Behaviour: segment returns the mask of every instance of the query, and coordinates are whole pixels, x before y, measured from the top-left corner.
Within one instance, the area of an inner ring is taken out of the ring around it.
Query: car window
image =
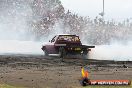
[[[57,37],[56,36],[52,38],[51,43],[55,42]]]

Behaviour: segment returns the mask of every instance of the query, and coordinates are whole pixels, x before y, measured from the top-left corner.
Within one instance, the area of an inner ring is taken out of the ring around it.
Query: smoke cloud
[[[28,23],[31,19],[32,15],[32,13],[31,9],[29,5],[29,2],[21,2],[18,0],[6,0],[8,1],[4,0],[6,1],[1,1],[0,4],[1,5],[0,10],[0,39],[3,40],[28,40],[30,39],[30,35],[27,34],[29,33],[28,30],[29,28]]]
[[[41,51],[42,43],[43,42],[38,42],[32,41],[34,37],[33,36],[30,32],[31,29],[29,25],[30,20],[32,20],[32,10],[30,4],[33,1],[22,0],[24,1],[18,0],[4,0],[0,1],[0,54],[10,54],[8,53],[13,54],[42,54],[43,52]]]
[[[108,45],[99,45],[94,48],[96,49],[92,49],[92,51],[90,53],[90,58],[95,59],[96,59],[103,60],[101,59],[105,60],[109,60],[122,61],[132,61],[132,53],[131,55],[132,49],[132,42],[127,42],[129,43],[124,44],[117,42],[119,43],[115,43]]]
[[[0,54],[29,54],[42,55],[43,53],[41,49],[42,45],[42,42],[38,42],[28,41],[12,40],[1,40],[0,43]]]

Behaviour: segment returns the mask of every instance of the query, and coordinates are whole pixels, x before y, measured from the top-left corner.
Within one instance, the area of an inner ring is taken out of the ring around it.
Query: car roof
[[[64,36],[62,35],[73,36],[78,36],[74,34],[57,34],[59,37],[59,35]]]

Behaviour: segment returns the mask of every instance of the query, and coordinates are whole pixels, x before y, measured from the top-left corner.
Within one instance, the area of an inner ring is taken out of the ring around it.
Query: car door
[[[57,54],[55,44],[57,37],[56,35],[55,37],[53,37],[51,41],[50,40],[48,46],[47,44],[47,49],[49,54]]]

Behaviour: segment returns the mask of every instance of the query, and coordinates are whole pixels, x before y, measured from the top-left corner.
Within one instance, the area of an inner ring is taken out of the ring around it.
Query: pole
[[[104,0],[103,1],[103,16],[102,17],[104,21]]]

